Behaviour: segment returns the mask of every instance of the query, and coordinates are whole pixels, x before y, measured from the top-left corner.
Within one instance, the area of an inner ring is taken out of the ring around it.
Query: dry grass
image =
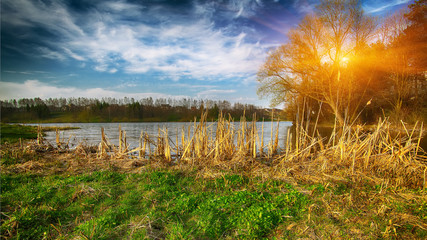
[[[291,149],[287,148],[285,155],[280,159],[280,163],[281,168],[298,175],[303,178],[311,178],[316,181],[316,177],[337,179],[350,178],[356,180],[370,180],[379,184],[385,181],[389,185],[413,188],[426,188],[426,182],[427,158],[423,149],[420,148],[419,144],[423,131],[423,126],[416,126],[410,130],[407,129],[403,132],[391,134],[391,128],[390,123],[385,120],[380,120],[375,130],[371,132],[362,131],[360,127],[344,126],[340,128],[335,128],[330,138],[326,141],[320,137],[312,137],[308,135],[304,128],[297,126],[297,136],[296,143]]]
[[[290,176],[294,179],[316,183],[328,180],[341,181],[345,179],[351,179],[355,181],[369,181],[380,184],[413,188],[426,188],[427,159],[424,150],[420,148],[419,143],[423,133],[423,125],[416,125],[411,129],[407,129],[402,122],[402,132],[395,133],[387,120],[380,120],[373,131],[363,131],[362,127],[349,125],[341,127],[336,126],[328,139],[321,136],[315,131],[309,132],[309,125],[302,121],[295,126],[295,132],[288,131],[284,149],[278,149],[278,127],[273,131],[269,143],[264,144],[264,127],[259,131],[256,126],[256,121],[247,122],[244,116],[236,129],[233,120],[220,115],[217,122],[209,124],[206,120],[208,114],[204,113],[199,122],[194,121],[189,127],[181,130],[180,137],[178,133],[174,142],[170,137],[168,129],[159,129],[157,137],[151,138],[142,131],[138,148],[130,149],[126,141],[126,132],[120,129],[119,148],[111,144],[103,133],[98,152],[98,158],[108,158],[112,159],[135,158],[152,163],[157,161],[167,165],[191,166],[191,167],[250,172],[255,175],[270,176],[272,172],[276,178],[286,178]]]
[[[349,181],[356,182],[368,182],[378,185],[412,188],[426,188],[427,162],[426,152],[419,147],[424,125],[418,124],[409,129],[402,123],[401,132],[396,132],[387,120],[380,120],[376,126],[369,131],[365,131],[361,126],[346,125],[341,127],[336,126],[329,138],[321,136],[317,130],[312,131],[307,121],[300,121],[296,123],[294,131],[288,130],[286,141],[283,149],[278,148],[279,128],[273,129],[273,122],[270,142],[264,143],[264,125],[258,130],[255,120],[249,122],[244,118],[236,125],[230,117],[226,117],[221,114],[215,123],[207,123],[207,113],[203,113],[200,122],[196,121],[176,133],[175,139],[170,138],[168,128],[158,129],[158,136],[150,137],[147,133],[141,132],[138,148],[131,149],[126,139],[126,132],[119,127],[119,146],[112,145],[101,127],[101,137],[98,149],[80,144],[74,151],[67,148],[68,143],[57,138],[58,148],[54,148],[44,140],[40,127],[37,141],[23,152],[59,152],[79,156],[79,161],[71,161],[68,165],[77,168],[89,165],[114,166],[118,168],[130,169],[147,165],[186,168],[196,168],[211,175],[215,171],[223,171],[244,172],[248,174],[265,178],[275,178],[312,183],[337,182]],[[40,168],[28,164],[28,168]]]

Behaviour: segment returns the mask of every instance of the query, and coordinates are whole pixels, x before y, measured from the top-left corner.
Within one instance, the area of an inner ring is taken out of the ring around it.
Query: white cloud
[[[42,71],[15,71],[4,70],[1,72],[16,74],[34,75],[35,74],[47,74],[50,72]]]
[[[138,86],[138,84],[134,81],[124,81],[123,80],[119,81],[122,82],[114,88],[116,89],[123,89],[134,88]]]
[[[143,7],[140,5],[139,5],[128,3],[124,1],[105,1],[100,4],[100,7],[104,7],[108,10],[116,12],[116,13],[125,14],[129,16],[134,16],[139,14],[139,12]]]
[[[384,1],[386,2],[381,1],[377,2],[378,1],[370,2],[369,1],[364,4],[363,8],[367,13],[374,14],[380,12],[398,5],[405,4],[411,1],[412,0],[396,0],[392,1]]]
[[[203,85],[191,84],[175,83],[173,84],[168,84],[168,86],[180,88],[189,89],[210,89],[218,87],[217,85]]]
[[[243,85],[248,86],[253,85],[251,86],[256,85],[257,85],[257,77],[254,75],[243,79],[242,82]]]
[[[203,19],[190,25],[166,25],[159,29],[141,24],[134,27],[122,25],[110,27],[100,23],[95,35],[69,43],[71,47],[85,50],[89,57],[99,64],[95,69],[99,71],[108,71],[107,69],[113,67],[117,59],[124,60],[123,69],[129,73],[145,73],[149,71],[160,71],[172,75],[190,75],[196,78],[204,78],[208,76],[227,75],[240,76],[244,74],[256,72],[265,54],[265,49],[260,45],[244,42],[246,34],[242,33],[235,36],[226,36],[223,31],[213,29],[212,23]],[[150,35],[151,41],[140,40],[139,36]]]
[[[51,50],[50,48],[44,47],[39,47],[37,48],[36,48],[40,54],[40,57],[42,57],[55,60],[64,61],[66,58],[63,54],[57,51]]]
[[[108,90],[101,88],[95,88],[83,89],[72,87],[58,87],[49,85],[38,80],[28,80],[23,83],[7,82],[0,82],[0,99],[4,100],[24,98],[32,98],[39,97],[43,99],[50,98],[57,98],[64,97],[62,98],[79,97],[94,98],[111,97],[115,98],[132,97],[136,99],[149,97],[158,98],[189,98],[189,96],[183,95],[174,95],[154,92],[144,93],[128,93]]]
[[[250,17],[254,15],[256,11],[259,7],[263,6],[263,4],[261,0],[231,0],[228,4],[228,8],[231,10],[236,12],[235,17],[235,18],[242,17]]]
[[[23,14],[6,13],[5,19],[9,17],[13,19],[14,24],[39,25],[62,37],[57,41],[48,43],[51,47],[37,47],[41,57],[63,61],[68,58],[84,62],[93,69],[97,71],[114,73],[120,71],[133,74],[154,71],[161,72],[167,75],[176,76],[181,75],[190,76],[196,79],[204,79],[221,76],[240,77],[255,73],[265,57],[266,48],[250,39],[243,29],[239,33],[228,27],[216,28],[212,18],[212,10],[201,11],[198,3],[194,3],[193,13],[188,19],[173,13],[166,14],[162,8],[145,8],[140,5],[133,4],[122,1],[110,1],[100,3],[97,10],[77,14],[59,2],[48,4],[36,4],[28,0],[5,0],[7,4],[17,9],[25,9]],[[263,2],[251,0],[243,1],[232,0],[225,8],[235,9],[239,15],[250,16]],[[135,17],[132,21],[128,21],[125,16],[131,16]]]
[[[79,61],[84,61],[87,60],[83,57],[75,53],[69,49],[65,47],[63,48],[66,53],[71,57]]]
[[[316,5],[320,3],[318,1],[300,0],[295,0],[293,7],[300,13],[305,14],[313,13]]]
[[[210,89],[212,90],[207,90],[197,93],[197,98],[203,98],[215,100],[216,99],[228,99],[223,95],[228,95],[236,92],[236,90],[226,90]]]
[[[83,36],[84,32],[75,22],[76,19],[70,14],[66,6],[59,1],[55,1],[47,3],[41,1],[17,0],[2,0],[2,9],[11,7],[15,11],[2,11],[2,21],[7,18],[7,22],[17,26],[40,26],[62,35],[70,37],[73,35],[76,36]]]

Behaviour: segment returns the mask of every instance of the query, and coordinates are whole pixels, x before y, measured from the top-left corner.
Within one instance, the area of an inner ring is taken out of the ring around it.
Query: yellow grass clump
[[[226,117],[220,112],[217,122],[207,122],[207,112],[204,112],[200,119],[176,132],[173,140],[167,128],[159,128],[157,136],[151,136],[141,131],[138,148],[131,149],[126,139],[126,132],[119,127],[119,147],[111,144],[101,127],[101,139],[97,153],[98,159],[117,159],[132,158],[149,163],[195,167],[208,172],[215,169],[243,171],[249,174],[282,178],[292,177],[297,180],[315,182],[321,182],[327,179],[353,181],[358,182],[367,181],[383,184],[415,188],[427,188],[427,159],[426,154],[420,146],[420,140],[423,135],[423,124],[417,124],[410,130],[402,122],[402,131],[396,133],[387,119],[379,121],[375,128],[367,131],[360,126],[355,126],[348,124],[341,127],[335,126],[330,137],[320,136],[316,125],[310,125],[308,121],[298,120],[293,127],[288,129],[285,135],[283,148],[279,148],[279,125],[272,122],[271,137],[268,142],[264,142],[264,122],[258,130],[256,123],[256,115],[250,122],[243,116],[237,125],[230,116]],[[43,140],[39,135],[38,144],[42,144]]]

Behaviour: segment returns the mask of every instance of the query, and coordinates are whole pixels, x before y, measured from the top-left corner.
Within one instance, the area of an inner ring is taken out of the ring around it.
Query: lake
[[[132,122],[130,123],[57,123],[35,124],[27,124],[30,125],[40,125],[43,127],[55,126],[60,127],[77,127],[80,129],[76,129],[60,131],[60,137],[62,142],[66,142],[70,139],[70,148],[76,147],[80,143],[88,145],[98,145],[101,141],[101,128],[103,127],[107,137],[112,144],[119,145],[119,124],[122,130],[126,131],[126,139],[131,148],[138,148],[141,131],[143,131],[153,138],[158,136],[158,131],[159,129],[167,128],[169,136],[173,142],[175,140],[178,132],[178,142],[181,136],[182,129],[185,128],[186,133],[189,126],[193,126],[194,123],[184,122]],[[284,121],[279,123],[275,122],[273,124],[273,134],[276,133],[277,126],[279,126],[279,147],[283,147],[285,144],[288,129],[292,126],[292,122]],[[271,136],[272,122],[257,122],[257,127],[260,138],[261,136],[261,129],[264,124],[264,144],[266,145],[271,140],[272,134]],[[46,134],[45,139],[54,146],[56,145],[56,131],[48,131]],[[209,130],[215,131],[216,127],[216,122],[208,122],[207,125]],[[234,128],[238,129],[240,124],[239,122],[234,122]]]

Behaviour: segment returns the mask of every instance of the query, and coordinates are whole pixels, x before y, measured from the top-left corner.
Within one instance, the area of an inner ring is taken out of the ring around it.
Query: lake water
[[[112,144],[119,145],[119,124],[122,130],[126,131],[126,139],[131,148],[138,148],[141,131],[143,131],[153,138],[158,136],[159,127],[161,129],[167,128],[169,137],[174,142],[178,133],[178,141],[181,136],[182,129],[185,128],[186,133],[189,126],[193,126],[194,123],[184,122],[159,122],[155,123],[139,122],[135,123],[131,123],[59,123],[37,124],[29,124],[32,125],[40,125],[43,127],[51,126],[64,127],[68,126],[73,127],[77,127],[80,129],[76,129],[60,131],[60,137],[62,142],[66,142],[70,139],[70,148],[76,147],[80,143],[88,145],[98,145],[101,141],[101,127],[103,127],[107,137]],[[279,126],[279,147],[283,147],[285,143],[288,129],[292,126],[292,122],[283,121],[285,122],[273,122],[273,134],[276,133],[277,126]],[[261,138],[261,133],[262,125],[264,125],[264,145],[271,141],[271,132],[272,122],[257,122],[257,129]],[[56,144],[56,131],[50,131],[46,133],[45,139],[53,145]],[[216,123],[212,122],[207,122],[208,130],[215,132],[216,127]],[[234,122],[234,128],[238,129],[240,124],[239,122]]]
[[[158,134],[159,128],[162,129],[167,128],[169,137],[174,142],[178,133],[178,142],[180,138],[182,129],[185,128],[186,133],[189,126],[193,126],[194,123],[184,122],[159,122],[155,123],[139,122],[135,123],[131,123],[60,123],[38,124],[28,124],[31,125],[52,126],[64,127],[67,126],[74,127],[78,127],[79,129],[68,130],[60,131],[60,137],[62,142],[67,142],[69,139],[69,146],[72,148],[76,147],[80,142],[87,145],[98,145],[101,141],[101,127],[103,127],[107,137],[112,144],[119,145],[119,124],[123,130],[126,131],[126,139],[131,148],[138,148],[141,131],[143,131],[149,135],[153,140]],[[292,122],[286,121],[278,122],[273,122],[273,134],[276,133],[277,126],[279,126],[279,147],[283,149],[285,145],[288,129],[292,128]],[[264,125],[264,145],[268,144],[271,141],[272,135],[271,131],[272,127],[272,122],[257,122],[258,135],[261,137],[261,133],[262,125]],[[46,132],[46,140],[50,142],[52,145],[56,145],[56,135],[55,131]],[[327,137],[330,135],[331,129],[319,129],[322,136]],[[427,150],[427,137],[424,136],[421,141],[420,146],[425,150]],[[208,129],[215,132],[216,124],[215,122],[207,122]],[[238,129],[240,124],[239,122],[234,122],[234,128]]]

